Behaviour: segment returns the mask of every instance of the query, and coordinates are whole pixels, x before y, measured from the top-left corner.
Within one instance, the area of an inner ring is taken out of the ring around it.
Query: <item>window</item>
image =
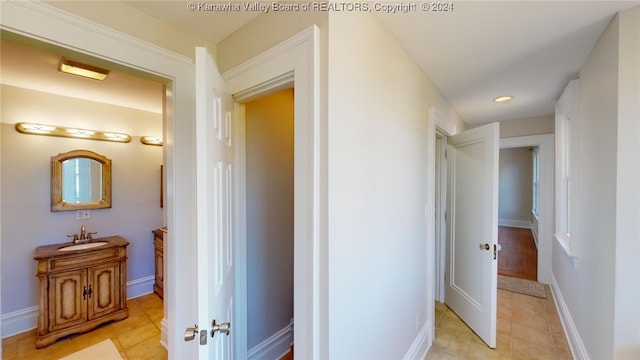
[[[539,205],[539,148],[535,147],[532,152],[533,162],[532,160],[533,165],[532,174],[533,172],[532,187],[532,213],[536,219],[538,219]]]
[[[576,173],[576,167],[579,163],[579,153],[578,134],[579,128],[578,105],[578,80],[572,80],[563,93],[557,104],[555,117],[556,155],[556,222],[555,237],[569,256],[573,256],[571,251],[572,235],[572,229],[574,225],[572,214],[576,208],[575,200],[572,196],[576,190],[576,182],[571,175]],[[537,175],[534,169],[534,183]],[[534,154],[534,168],[536,162]],[[534,184],[534,188],[538,186]]]

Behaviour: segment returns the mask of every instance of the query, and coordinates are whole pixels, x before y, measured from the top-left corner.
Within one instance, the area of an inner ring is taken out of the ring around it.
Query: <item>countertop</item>
[[[116,247],[128,246],[130,243],[120,236],[109,236],[111,237],[95,238],[87,242],[82,240],[76,244],[82,244],[96,242],[108,242],[108,244],[90,249],[82,249],[66,251],[58,251],[62,248],[67,246],[76,245],[72,242],[70,242],[40,246],[35,249],[34,255],[34,259],[37,260],[59,256],[63,256],[73,254],[90,251],[96,251],[110,249]]]

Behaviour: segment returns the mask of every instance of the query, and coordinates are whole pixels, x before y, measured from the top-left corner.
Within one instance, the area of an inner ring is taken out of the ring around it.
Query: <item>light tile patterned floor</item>
[[[426,359],[430,360],[439,359],[474,359],[563,360],[572,358],[555,306],[549,287],[545,286],[547,294],[547,299],[543,299],[498,289],[498,296],[497,345],[495,349],[491,349],[448,308],[443,303],[436,303],[435,317],[436,321],[435,339]]]
[[[532,359],[557,360],[572,359],[548,286],[547,291],[547,300],[498,289],[498,339],[496,349],[490,349],[448,308],[440,303],[436,303],[436,334],[434,342],[426,359]],[[130,314],[128,319],[108,324],[90,332],[62,339],[54,344],[42,349],[35,349],[35,329],[3,340],[3,359],[8,360],[20,359],[39,360],[57,359],[108,338],[112,340],[125,360],[167,359],[167,351],[159,344],[163,307],[162,302],[155,294],[151,294],[128,301]]]
[[[150,294],[138,298],[132,299],[127,302],[129,310],[129,317],[125,320],[109,323],[89,332],[64,338],[51,345],[41,349],[35,349],[35,329],[9,338],[3,339],[2,343],[3,349],[2,354],[4,360],[24,359],[35,360],[48,360],[57,359],[104,340],[110,338],[118,349],[123,359],[132,360],[156,359],[160,360],[167,359],[167,352],[160,343],[160,332],[163,315],[163,302],[156,294]]]

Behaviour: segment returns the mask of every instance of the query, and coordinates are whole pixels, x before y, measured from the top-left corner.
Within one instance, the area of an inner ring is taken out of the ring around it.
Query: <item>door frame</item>
[[[236,103],[236,116],[234,120],[236,165],[235,202],[236,216],[236,304],[247,304],[246,241],[246,151],[244,103],[285,88],[294,88],[294,242],[294,319],[295,323],[294,340],[296,357],[307,358],[326,358],[328,354],[327,318],[328,286],[326,281],[328,277],[326,227],[326,183],[326,156],[325,127],[322,123],[319,110],[319,28],[314,25],[250,60],[222,74],[228,89]],[[247,358],[247,308],[238,306],[236,310],[235,353],[240,358]]]
[[[551,284],[552,274],[552,255],[555,212],[554,207],[554,190],[555,182],[554,173],[555,169],[554,150],[555,145],[554,140],[554,134],[543,134],[500,139],[500,149],[516,148],[523,147],[539,147],[540,166],[539,171],[539,208],[538,231],[538,282],[547,284]]]
[[[164,136],[163,158],[166,179],[165,222],[169,230],[165,247],[166,273],[164,307],[161,341],[168,350],[168,358],[187,357],[197,357],[197,347],[181,341],[185,325],[179,319],[197,319],[195,296],[185,296],[184,294],[196,294],[195,267],[196,244],[195,239],[195,192],[192,181],[196,169],[191,165],[195,155],[192,145],[195,140],[194,128],[195,124],[194,102],[195,84],[193,59],[149,43],[47,4],[38,2],[3,2],[1,29],[122,65],[132,70],[154,75],[166,80],[166,93],[163,128]]]
[[[436,196],[440,196],[443,194],[436,194],[435,184],[436,170],[436,137],[439,134],[446,136],[454,135],[458,130],[455,124],[446,117],[434,106],[430,106],[427,123],[427,195],[425,209],[425,216],[427,220],[427,238],[426,238],[428,253],[426,254],[427,270],[427,279],[432,280],[433,287],[428,287],[427,298],[427,321],[430,332],[429,336],[431,340],[435,339],[435,322],[434,315],[436,299],[444,301],[444,273],[439,272],[438,269],[443,268],[446,260],[446,255],[442,255],[435,253],[447,245],[436,239],[436,211],[439,211],[439,217],[443,220],[446,207],[446,200],[437,210],[435,204]]]
[[[554,205],[554,157],[555,151],[554,134],[544,134],[542,135],[533,135],[500,139],[500,149],[523,147],[538,147],[540,152],[539,214],[538,233],[538,281],[542,283],[551,284],[552,272],[551,273],[553,242],[553,228],[555,212]],[[446,135],[446,129],[451,129],[451,124],[447,127],[436,126],[439,120],[447,124],[446,119],[434,109],[429,121],[429,132],[428,139],[434,143],[428,147],[428,151],[433,151],[433,157],[429,156],[434,162],[429,168],[429,178],[432,170],[435,179],[435,146],[436,128]],[[439,289],[444,289],[444,275],[436,271],[439,267],[444,266],[445,258],[439,253],[434,234],[434,240],[433,247],[429,247],[437,254],[433,260],[436,268],[433,272],[435,288],[435,300],[442,301],[445,295]],[[433,211],[444,211],[444,209],[437,209]]]
[[[447,223],[446,219],[447,201],[447,163],[446,159],[447,143],[448,136],[438,128],[436,130],[436,146],[441,149],[436,149],[435,156],[436,167],[435,174],[436,179],[435,194],[435,229],[435,273],[436,279],[445,280],[446,262],[442,260],[446,259]],[[445,295],[445,286],[444,281],[434,281],[435,293],[435,300],[444,303]]]

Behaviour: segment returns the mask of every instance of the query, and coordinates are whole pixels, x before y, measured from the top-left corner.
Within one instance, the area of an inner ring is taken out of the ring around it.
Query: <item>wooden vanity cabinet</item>
[[[128,317],[128,309],[126,303],[126,247],[129,243],[117,235],[116,237],[97,239],[93,241],[107,241],[108,244],[96,248],[63,252],[58,249],[70,244],[61,244],[38,247],[34,258],[38,261],[39,290],[40,294],[38,324],[36,336],[36,347],[40,348],[51,344],[60,338],[75,333],[86,332],[108,321],[121,320]]]
[[[161,298],[163,298],[163,289],[164,285],[163,281],[164,277],[163,254],[163,246],[165,230],[161,229],[157,229],[152,231],[154,235],[155,273],[155,282],[153,288],[155,293]]]

